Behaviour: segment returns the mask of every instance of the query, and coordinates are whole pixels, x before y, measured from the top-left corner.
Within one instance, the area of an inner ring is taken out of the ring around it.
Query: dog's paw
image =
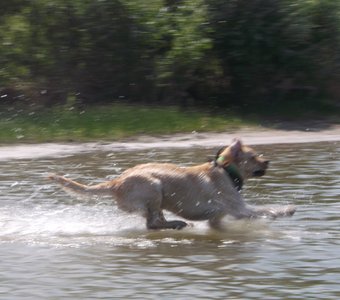
[[[189,225],[185,222],[181,221],[171,221],[169,222],[170,224],[172,229],[174,229],[178,230],[182,229],[187,226]]]
[[[55,174],[51,173],[53,174],[49,174],[47,177],[48,180],[54,181],[60,183],[64,182],[65,180],[66,179],[62,176]]]
[[[286,207],[284,213],[285,216],[293,216],[296,211],[296,207],[292,205],[290,205]]]
[[[57,177],[61,177],[59,175],[52,173],[47,175],[47,179],[52,180],[56,180],[59,178]]]

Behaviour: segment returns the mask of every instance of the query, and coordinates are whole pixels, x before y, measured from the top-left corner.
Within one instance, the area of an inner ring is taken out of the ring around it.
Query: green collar
[[[228,174],[232,181],[235,187],[239,191],[242,189],[243,185],[243,179],[239,171],[239,170],[235,164],[230,164],[225,167],[223,167],[223,168],[227,174]]]
[[[237,190],[239,191],[242,189],[243,185],[243,178],[239,171],[238,167],[235,164],[231,163],[225,166],[223,166],[223,163],[225,163],[225,157],[223,156],[218,156],[218,153],[217,156],[214,161],[214,165],[223,168],[226,173],[228,174],[234,185]]]
[[[242,176],[239,171],[238,167],[234,164],[230,164],[226,166],[219,166],[216,161],[214,163],[215,166],[218,166],[224,170],[227,173],[231,180],[235,188],[239,191],[242,189],[243,185],[243,180]]]

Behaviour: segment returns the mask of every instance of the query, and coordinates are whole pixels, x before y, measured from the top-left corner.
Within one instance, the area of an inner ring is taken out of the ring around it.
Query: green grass
[[[190,132],[195,131],[221,131],[239,128],[247,124],[240,118],[236,116],[213,115],[208,113],[196,111],[183,111],[173,107],[166,107],[154,108],[142,106],[132,106],[116,104],[115,105],[90,107],[80,110],[61,107],[33,111],[21,110],[4,111],[0,112],[0,143],[29,142],[48,142],[110,140],[115,140],[143,134],[155,135]]]

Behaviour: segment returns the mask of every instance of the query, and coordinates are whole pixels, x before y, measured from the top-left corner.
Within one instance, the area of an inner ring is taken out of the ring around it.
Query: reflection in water
[[[82,182],[95,184],[118,175],[125,169],[138,163],[155,161],[172,162],[189,165],[206,161],[216,149],[179,149],[166,151],[148,150],[136,152],[101,152],[51,159],[17,160],[2,162],[0,176],[0,272],[1,284],[0,295],[7,299],[125,299],[153,299],[161,297],[167,299],[336,299],[340,292],[338,284],[340,280],[339,228],[340,164],[339,143],[322,143],[255,147],[272,159],[271,168],[264,178],[248,181],[243,192],[248,202],[255,204],[297,204],[298,210],[295,217],[273,221],[241,221],[225,220],[226,232],[211,231],[205,222],[192,222],[192,226],[181,231],[146,231],[143,217],[118,211],[111,198],[78,199],[65,194],[52,184],[44,180],[44,176],[50,172],[65,174]]]

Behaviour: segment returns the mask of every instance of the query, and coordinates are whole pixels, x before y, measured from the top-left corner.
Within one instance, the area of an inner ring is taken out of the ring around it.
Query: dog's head
[[[216,155],[215,160],[216,164],[221,167],[225,168],[231,165],[235,165],[238,169],[241,176],[245,179],[253,177],[259,177],[264,175],[269,165],[269,161],[259,155],[251,148],[243,145],[241,141],[235,138],[230,146],[221,148]]]

